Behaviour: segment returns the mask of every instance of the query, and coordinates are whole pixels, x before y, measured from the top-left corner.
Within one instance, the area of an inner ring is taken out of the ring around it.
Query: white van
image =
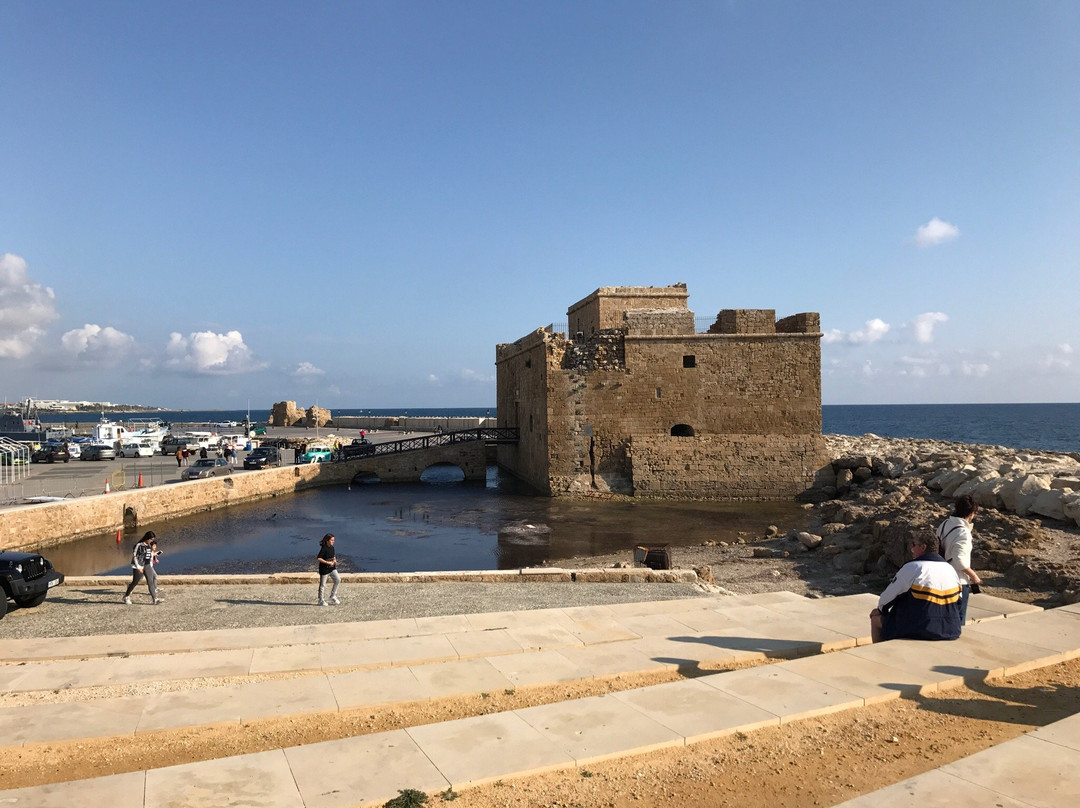
[[[217,448],[220,439],[214,433],[202,431],[194,431],[183,433],[180,437],[187,441],[189,447],[194,445],[201,449],[205,449],[209,450]]]

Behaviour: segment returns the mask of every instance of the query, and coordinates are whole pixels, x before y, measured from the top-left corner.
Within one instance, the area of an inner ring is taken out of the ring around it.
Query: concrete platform
[[[152,770],[144,773],[0,792],[0,805],[82,805],[100,799],[122,806],[321,806],[380,805],[404,787],[435,791],[563,768],[790,721],[1047,664],[1080,654],[1080,610],[1020,613],[1005,606],[952,643],[893,642],[867,646],[869,604],[864,596],[816,601],[817,609],[787,597],[737,604],[731,598],[715,602],[716,619],[695,603],[661,604],[651,621],[647,610],[657,604],[599,607],[595,610],[548,610],[556,631],[545,632],[540,614],[514,620],[508,615],[469,616],[470,632],[453,620],[424,639],[380,637],[367,640],[379,653],[355,653],[356,659],[400,659],[410,664],[276,681],[248,683],[133,699],[9,708],[0,714],[0,733],[10,730],[20,744],[41,740],[35,729],[63,720],[65,738],[104,737],[160,728],[319,712],[532,683],[551,683],[573,678],[625,674],[654,666],[679,667],[690,657],[649,656],[649,649],[706,648],[757,655],[767,640],[786,655],[793,646],[821,650],[823,633],[850,627],[846,648],[821,656],[800,656],[760,667],[714,674],[640,689],[319,744]],[[1076,729],[1066,726],[1041,730],[1020,753],[1039,755],[1040,764],[994,780],[991,765],[977,761],[945,774],[979,783],[980,789],[1028,804],[1064,804],[1025,801],[1011,793],[1046,794],[1056,800],[1063,787],[1042,782],[1044,775],[1080,764]],[[25,685],[26,668],[48,672],[51,684],[60,681],[61,672],[111,682],[132,659],[87,659],[85,671],[69,660],[0,667],[11,681]],[[463,658],[451,637],[463,634],[478,651],[484,644],[475,634],[495,636],[493,656]],[[579,638],[605,624],[618,639],[586,645]],[[204,652],[161,657],[202,670],[206,663]],[[135,658],[155,675],[170,676],[158,658]],[[459,654],[450,660],[424,661],[446,651],[447,643]],[[114,710],[119,714],[104,733],[98,728]],[[336,774],[329,780],[318,773],[328,766]],[[713,624],[718,634],[692,629]],[[856,633],[861,613],[867,632]],[[341,642],[326,642],[334,655]]]

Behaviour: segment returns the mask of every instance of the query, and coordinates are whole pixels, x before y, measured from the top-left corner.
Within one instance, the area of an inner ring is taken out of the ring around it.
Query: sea
[[[868,433],[891,438],[922,438],[965,443],[985,444],[1022,449],[1070,452],[1080,451],[1080,403],[1025,403],[1021,404],[956,404],[822,405],[823,433],[860,436]],[[211,410],[170,410],[110,413],[109,417],[115,420],[156,417],[164,421],[189,424],[239,422],[249,415],[253,422],[267,423],[271,410]],[[333,414],[340,416],[496,417],[496,407],[436,408],[410,408],[332,409]],[[41,413],[42,421],[52,423],[89,425],[101,417],[88,413]]]

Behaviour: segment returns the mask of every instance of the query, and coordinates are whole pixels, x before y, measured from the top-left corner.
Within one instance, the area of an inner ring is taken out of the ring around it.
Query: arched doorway
[[[675,424],[670,431],[670,435],[676,437],[691,437],[695,436],[695,431],[692,426],[685,424]]]

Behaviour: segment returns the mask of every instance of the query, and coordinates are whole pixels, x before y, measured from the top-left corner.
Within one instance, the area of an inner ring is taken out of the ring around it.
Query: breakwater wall
[[[438,463],[449,463],[460,466],[469,480],[483,480],[486,469],[486,446],[481,440],[466,443],[340,462],[295,465],[168,485],[123,491],[0,511],[0,550],[50,546],[85,537],[123,530],[135,532],[149,528],[156,523],[205,511],[294,493],[309,488],[350,483],[358,474],[367,473],[387,482],[418,481],[425,468]]]
[[[405,415],[397,416],[340,416],[331,418],[326,426],[330,428],[350,429],[434,432],[437,427],[445,432],[483,427],[495,427],[498,420],[494,417],[417,417]]]

